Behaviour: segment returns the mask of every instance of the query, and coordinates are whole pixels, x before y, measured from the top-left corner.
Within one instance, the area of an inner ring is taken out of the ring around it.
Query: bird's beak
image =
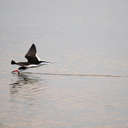
[[[20,71],[18,70],[13,70],[12,73],[16,73],[20,74]]]

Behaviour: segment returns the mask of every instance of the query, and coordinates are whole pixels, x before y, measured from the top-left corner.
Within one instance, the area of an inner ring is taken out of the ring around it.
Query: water
[[[96,1],[84,0],[74,1],[70,0],[60,1],[59,0],[53,1],[28,1],[20,1],[12,0],[11,2],[7,0],[8,1],[1,1],[0,8],[1,6],[0,17],[1,21],[0,26],[0,101],[0,128],[79,128],[128,128],[128,71],[128,56],[127,52],[128,46],[128,38],[127,34],[128,20],[127,12],[128,10],[127,1],[107,0],[104,1],[100,0]],[[10,65],[12,59],[19,61],[26,61],[24,56],[32,43],[35,43],[37,47],[38,56],[44,60],[52,62],[52,64],[47,65],[34,69],[27,70],[19,75],[10,72],[18,67]]]
[[[44,127],[49,128],[52,126],[53,128],[60,127],[80,127],[78,128],[87,127],[91,127],[89,128],[96,127],[127,127],[127,121],[128,117],[127,110],[128,105],[127,100],[128,100],[127,91],[127,83],[128,79],[121,77],[105,77],[100,76],[96,77],[91,75],[83,77],[79,76],[74,76],[56,75],[52,74],[50,75],[27,72],[18,76],[14,74],[9,77],[10,79],[5,81],[3,78],[1,81],[1,87],[0,98],[1,102],[0,117],[0,121],[1,127],[18,128],[22,127],[25,128],[29,127],[33,128],[37,127],[38,128]]]

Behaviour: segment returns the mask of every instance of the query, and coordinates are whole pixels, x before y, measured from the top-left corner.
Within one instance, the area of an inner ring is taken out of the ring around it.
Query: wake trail
[[[115,78],[113,77],[118,78],[127,77],[128,79],[128,76],[112,75],[106,74],[86,74],[82,73],[84,74],[80,73],[35,73],[29,72],[25,72],[23,73],[30,74],[36,74],[43,75],[56,76],[72,76],[85,77],[104,77]]]

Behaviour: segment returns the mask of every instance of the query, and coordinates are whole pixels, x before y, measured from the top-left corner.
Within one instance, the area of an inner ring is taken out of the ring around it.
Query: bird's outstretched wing
[[[25,56],[25,57],[28,61],[30,64],[38,64],[39,62],[38,58],[36,56],[36,48],[35,44],[32,44],[32,45]]]

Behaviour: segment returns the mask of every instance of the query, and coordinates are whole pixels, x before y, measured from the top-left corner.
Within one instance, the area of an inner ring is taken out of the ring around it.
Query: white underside
[[[29,68],[34,68],[39,67],[47,64],[45,63],[41,63],[37,65],[36,64],[32,64],[25,67]]]

